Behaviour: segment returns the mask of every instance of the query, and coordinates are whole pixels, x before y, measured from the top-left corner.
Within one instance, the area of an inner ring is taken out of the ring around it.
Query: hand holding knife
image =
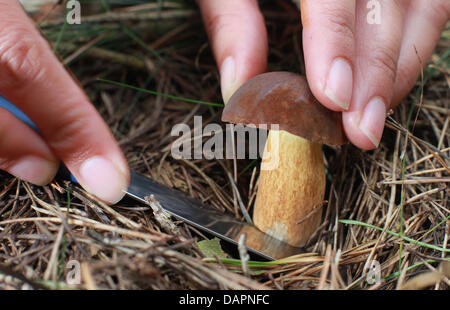
[[[125,191],[127,195],[141,202],[146,203],[146,197],[153,195],[155,199],[159,202],[164,210],[176,218],[233,244],[238,244],[240,236],[244,233],[247,235],[247,247],[249,251],[269,260],[278,259],[301,253],[302,249],[290,245],[265,234],[253,226],[221,213],[205,206],[200,202],[187,196],[187,195],[181,192],[160,184],[143,175],[130,170],[130,183],[129,188]],[[7,100],[0,96],[0,107],[9,111],[22,121],[38,132],[39,130],[29,117],[18,108]],[[76,182],[74,177],[70,176],[71,181]]]

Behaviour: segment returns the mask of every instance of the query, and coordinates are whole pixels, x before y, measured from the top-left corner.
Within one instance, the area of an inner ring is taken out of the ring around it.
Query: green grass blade
[[[309,256],[299,255],[294,255],[294,256],[272,261],[248,261],[248,267],[253,268],[267,268],[280,265],[292,263],[312,263],[318,261],[318,257],[314,255]],[[221,263],[228,265],[235,266],[241,266],[241,259],[225,258],[219,258]],[[217,263],[216,258],[204,258],[204,262]]]
[[[260,159],[258,155],[258,158],[252,160],[247,166],[243,168],[241,172],[239,172],[239,175],[241,175],[248,171],[248,170],[254,166],[258,163]]]
[[[435,250],[442,252],[446,252],[446,253],[450,252],[450,249],[447,249],[437,246],[422,242],[397,233],[393,232],[389,230],[385,230],[382,228],[366,223],[354,220],[347,220],[343,219],[345,220],[339,220],[340,223],[352,225],[357,225],[361,226],[378,230],[383,232],[384,231],[389,234],[396,237],[401,238],[401,239],[410,243],[414,244]],[[450,216],[446,218],[446,220],[450,218]]]
[[[53,47],[53,53],[57,53],[56,52],[62,40],[64,34],[67,27],[67,18],[65,18],[65,19],[60,31],[59,31],[57,39]]]
[[[134,86],[131,85],[118,82],[100,78],[98,78],[99,81],[116,85],[129,88],[134,90],[151,94],[164,97],[175,100],[182,101],[190,103],[200,104],[205,105],[217,107],[223,107],[224,105],[222,104],[209,102],[198,100],[181,97],[176,96],[155,91],[145,89]]]
[[[389,275],[384,278],[385,281],[388,281],[395,278],[399,277],[401,275],[401,271],[398,271]],[[414,269],[420,266],[424,265],[424,262],[420,262],[407,268],[406,271],[409,271]],[[425,262],[429,263],[433,263],[437,261],[433,260],[428,260]]]

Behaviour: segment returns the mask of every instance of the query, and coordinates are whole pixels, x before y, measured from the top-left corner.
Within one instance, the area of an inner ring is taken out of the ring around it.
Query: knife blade
[[[143,175],[131,170],[130,173],[130,184],[126,194],[140,202],[148,203],[147,198],[152,195],[160,204],[163,209],[175,218],[233,244],[237,245],[242,234],[246,234],[246,246],[249,251],[267,260],[275,260],[302,253],[302,248],[294,247],[282,241],[272,237],[264,233],[253,226],[208,207],[199,201],[190,197],[184,193],[161,184]],[[22,121],[35,130],[39,132],[37,127],[25,113],[0,95],[0,107],[9,111]],[[74,183],[77,180],[70,174],[70,178]]]

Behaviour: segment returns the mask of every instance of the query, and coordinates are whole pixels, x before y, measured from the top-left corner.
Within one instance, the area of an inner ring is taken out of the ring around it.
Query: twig
[[[146,203],[152,208],[155,219],[158,222],[165,232],[178,236],[180,233],[179,228],[174,224],[170,218],[170,214],[167,213],[162,207],[159,202],[155,199],[154,195],[149,195],[151,196],[146,196],[145,199]]]

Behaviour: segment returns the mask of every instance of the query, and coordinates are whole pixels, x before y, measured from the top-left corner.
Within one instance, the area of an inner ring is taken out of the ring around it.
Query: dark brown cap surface
[[[270,125],[278,124],[280,129],[314,142],[331,145],[341,145],[347,142],[343,129],[341,113],[329,110],[319,103],[313,96],[304,77],[290,72],[271,72],[259,75],[248,81],[235,92],[224,108],[222,116],[222,121],[238,124],[250,124],[260,127],[266,124],[270,130]]]

